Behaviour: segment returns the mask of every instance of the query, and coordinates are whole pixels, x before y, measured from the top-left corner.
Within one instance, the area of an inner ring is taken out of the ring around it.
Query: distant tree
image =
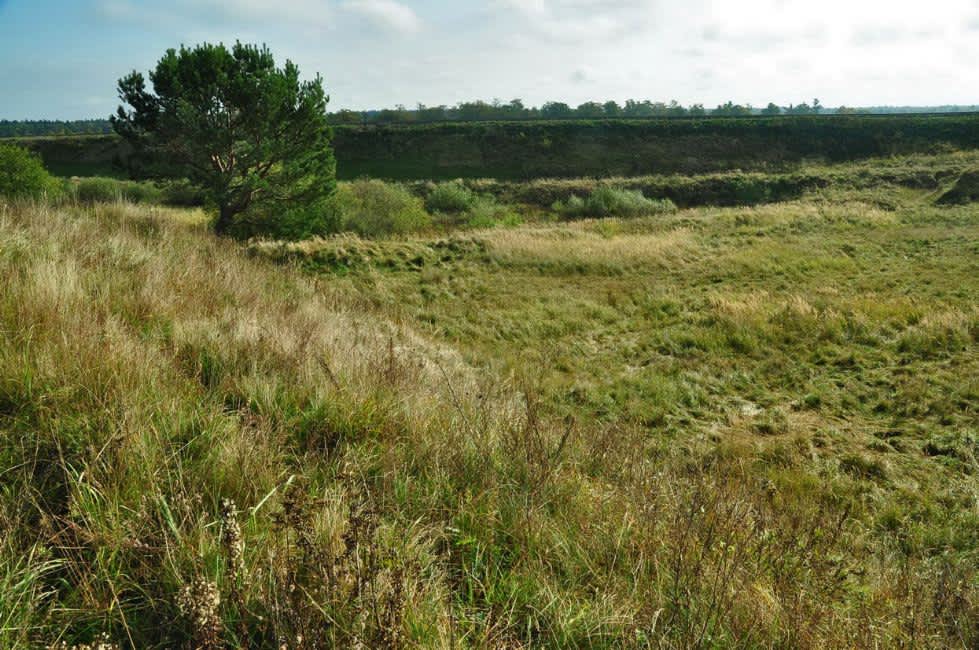
[[[707,112],[705,108],[702,104],[694,104],[689,107],[688,112],[689,116],[701,117],[706,116]]]
[[[580,118],[585,118],[592,119],[601,118],[605,116],[604,106],[596,102],[587,102],[578,106],[575,112],[576,116]]]
[[[561,102],[546,102],[541,109],[541,116],[547,119],[566,119],[574,116],[574,111],[568,104]]]
[[[448,119],[448,110],[446,106],[442,105],[434,107],[428,107],[423,104],[419,103],[417,107],[417,121],[424,122],[433,122],[444,121]]]
[[[335,191],[335,164],[326,112],[328,100],[320,76],[311,81],[301,81],[298,68],[290,60],[278,69],[269,48],[237,43],[230,49],[221,44],[168,50],[150,74],[154,92],[148,92],[144,76],[135,71],[119,81],[119,97],[129,108],[121,105],[112,120],[115,130],[135,146],[137,152],[159,157],[173,165],[217,205],[219,213],[214,226],[218,233],[229,233],[240,214],[259,210],[270,218],[304,207],[314,207]]]
[[[667,116],[673,118],[686,116],[688,113],[687,109],[680,105],[676,100],[672,100],[667,108]]]
[[[631,99],[626,101],[623,112],[626,117],[636,118],[643,117],[651,117],[655,114],[651,102],[647,100],[641,102]]]
[[[842,115],[852,115],[857,113],[857,109],[845,106],[841,106],[837,109],[836,113]]]
[[[773,103],[769,103],[766,108],[762,109],[761,114],[763,115],[770,116],[781,115],[782,111],[781,107]]]
[[[819,114],[823,110],[823,106],[821,104],[819,98],[814,98],[812,106],[812,112],[815,114]]]
[[[726,104],[720,105],[712,112],[713,115],[718,116],[744,116],[751,115],[752,110],[750,105],[744,106],[728,101]]]
[[[809,115],[813,114],[813,108],[807,103],[804,102],[798,105],[791,105],[786,109],[786,113],[790,115]]]
[[[483,121],[492,120],[497,113],[497,109],[491,104],[481,100],[477,100],[472,102],[464,102],[457,105],[455,112],[457,119],[464,121]]]
[[[526,119],[528,115],[528,111],[521,99],[516,98],[505,104],[500,107],[500,117],[504,119],[515,120]]]
[[[371,120],[378,123],[387,124],[402,122],[402,112],[396,109],[382,109],[374,114]]]
[[[610,100],[603,104],[603,110],[605,117],[615,118],[622,116],[622,108],[614,101]]]
[[[363,118],[362,113],[348,109],[344,109],[331,114],[330,115],[330,122],[337,124],[357,124],[362,122]]]
[[[398,121],[403,122],[412,122],[417,120],[417,112],[410,110],[403,104],[397,104],[395,108],[397,115]]]

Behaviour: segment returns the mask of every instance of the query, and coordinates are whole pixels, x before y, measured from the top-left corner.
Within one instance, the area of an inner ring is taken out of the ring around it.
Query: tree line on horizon
[[[584,103],[577,106],[555,101],[545,103],[539,107],[527,106],[518,98],[508,102],[479,100],[460,103],[454,106],[427,106],[419,103],[413,110],[400,105],[392,109],[358,110],[342,109],[328,114],[329,123],[336,125],[404,124],[418,123],[597,119],[618,119],[774,116],[783,115],[879,114],[950,113],[979,111],[977,105],[909,106],[883,106],[854,108],[843,106],[833,108],[825,107],[817,100],[784,106],[770,103],[765,107],[755,107],[750,104],[739,104],[729,101],[710,110],[701,104],[682,105],[675,101],[669,103],[633,100],[620,104],[614,101]],[[111,134],[113,130],[109,119],[88,119],[84,120],[0,120],[0,137],[30,137]]]
[[[821,113],[824,109],[817,98],[812,104],[806,103],[782,107],[772,103],[760,110],[748,105],[737,104],[730,101],[711,110],[702,104],[683,105],[674,100],[668,103],[629,99],[623,105],[611,100],[604,102],[590,101],[574,106],[564,102],[550,101],[538,107],[528,106],[519,98],[506,102],[498,100],[462,102],[454,106],[427,106],[419,103],[413,110],[401,105],[391,109],[357,111],[345,109],[330,114],[331,123],[338,124],[424,123],[454,121],[462,122],[581,119],[619,119],[705,117],[709,116],[728,117],[759,115],[809,115]],[[850,109],[841,107],[844,112]]]
[[[504,102],[499,100],[462,102],[454,106],[427,106],[420,103],[413,110],[401,105],[388,109],[358,111],[345,109],[330,113],[329,117],[332,124],[375,124],[453,122],[595,119],[617,119],[776,116],[783,115],[811,115],[949,113],[979,111],[979,106],[973,105],[914,106],[826,107],[817,99],[797,104],[779,105],[772,102],[763,108],[729,101],[712,109],[698,103],[685,106],[674,100],[668,103],[629,99],[621,105],[615,101],[598,102],[592,101],[573,106],[564,102],[550,101],[538,107],[528,106],[519,98]]]
[[[20,137],[107,134],[114,132],[109,119],[87,119],[85,120],[0,120],[0,137]]]

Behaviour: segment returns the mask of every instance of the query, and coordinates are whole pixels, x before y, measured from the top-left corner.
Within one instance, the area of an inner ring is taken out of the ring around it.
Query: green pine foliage
[[[329,223],[294,218],[295,211],[318,211],[335,190],[335,162],[330,144],[331,131],[326,118],[327,97],[321,78],[302,80],[297,66],[288,60],[280,69],[268,48],[238,43],[231,47],[208,44],[168,51],[150,74],[151,92],[142,73],[134,72],[119,81],[119,94],[125,103],[113,118],[114,129],[132,145],[138,157],[158,173],[187,179],[202,189],[219,213],[213,227],[221,234],[258,233],[286,234],[291,224],[329,228]]]

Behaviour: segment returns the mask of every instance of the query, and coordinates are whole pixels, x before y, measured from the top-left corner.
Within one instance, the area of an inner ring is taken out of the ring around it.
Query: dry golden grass
[[[772,415],[761,437],[724,440],[670,438],[636,422],[555,417],[543,401],[532,371],[495,377],[464,362],[461,354],[383,307],[384,282],[373,268],[354,287],[262,259],[255,252],[211,237],[193,215],[119,205],[86,208],[0,204],[0,500],[0,646],[15,648],[108,641],[127,647],[657,647],[971,647],[977,637],[976,573],[968,552],[938,554],[875,527],[879,479],[898,469],[861,453],[822,462],[809,435],[782,435],[778,427],[806,424],[804,414]],[[493,263],[587,266],[599,270],[706,264],[693,226],[627,234],[604,224],[477,232]],[[838,318],[815,297],[747,288],[742,295],[713,295],[698,318],[773,335]],[[951,309],[919,320],[922,337],[907,341],[913,351],[948,342],[975,327],[975,314]],[[479,247],[460,252],[464,265],[484,256]]]
[[[620,268],[627,268],[639,265],[667,267],[679,263],[694,250],[693,234],[687,229],[679,228],[656,234],[621,234],[616,232],[618,221],[605,219],[601,224],[604,232],[595,232],[596,222],[587,221],[548,227],[527,227],[511,229],[499,229],[477,232],[474,236],[487,243],[490,254],[506,264],[546,265]]]

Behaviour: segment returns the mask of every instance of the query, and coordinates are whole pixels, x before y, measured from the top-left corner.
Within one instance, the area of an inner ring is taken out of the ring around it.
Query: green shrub
[[[61,187],[60,182],[47,172],[39,156],[17,146],[0,144],[0,196],[12,198],[38,198],[60,193]]]
[[[123,200],[130,203],[147,204],[158,204],[163,203],[163,193],[161,189],[152,183],[145,182],[121,181],[120,188],[120,193]]]
[[[651,199],[644,196],[640,191],[619,189],[607,186],[599,186],[585,199],[573,195],[565,201],[558,201],[552,206],[555,211],[568,218],[635,217],[669,213],[676,210],[676,206],[668,199]]]
[[[167,182],[162,188],[162,199],[165,204],[173,206],[184,207],[195,207],[204,205],[206,201],[204,193],[200,188],[192,184],[188,181],[184,179]]]
[[[200,189],[185,180],[168,181],[160,185],[149,182],[142,182],[123,180],[106,177],[89,177],[75,180],[73,192],[75,197],[79,202],[87,204],[105,202],[123,201],[140,204],[163,204],[175,206],[194,207],[203,205],[205,201],[204,196]]]
[[[520,219],[507,205],[503,204],[494,195],[477,193],[460,181],[453,181],[436,184],[432,186],[425,200],[426,208],[438,217],[438,221],[443,225],[476,228],[486,228],[501,225],[514,225],[520,223]]]
[[[343,229],[355,232],[366,237],[394,234],[402,234],[427,229],[431,224],[431,217],[425,210],[422,200],[413,194],[403,185],[386,183],[382,181],[364,179],[344,184],[339,187],[335,200],[338,212],[342,220]]]
[[[267,205],[241,214],[228,232],[233,236],[242,240],[257,237],[268,239],[295,241],[336,234],[342,230],[342,217],[338,208],[337,201],[332,198],[326,198],[307,205],[289,207],[273,213]]]
[[[75,182],[74,195],[79,202],[89,204],[93,203],[122,201],[139,204],[162,203],[164,198],[164,194],[161,189],[148,182],[128,181],[102,177],[82,178]]]
[[[506,206],[498,202],[492,196],[481,196],[476,199],[471,207],[465,212],[466,225],[473,228],[486,228],[501,225],[516,225],[520,223],[520,217]]]
[[[475,193],[459,181],[452,181],[437,184],[428,195],[425,202],[427,210],[434,212],[461,213],[467,211],[474,207],[479,198]]]
[[[78,179],[74,184],[74,196],[79,202],[86,203],[111,202],[120,200],[121,196],[116,179],[96,177]]]

